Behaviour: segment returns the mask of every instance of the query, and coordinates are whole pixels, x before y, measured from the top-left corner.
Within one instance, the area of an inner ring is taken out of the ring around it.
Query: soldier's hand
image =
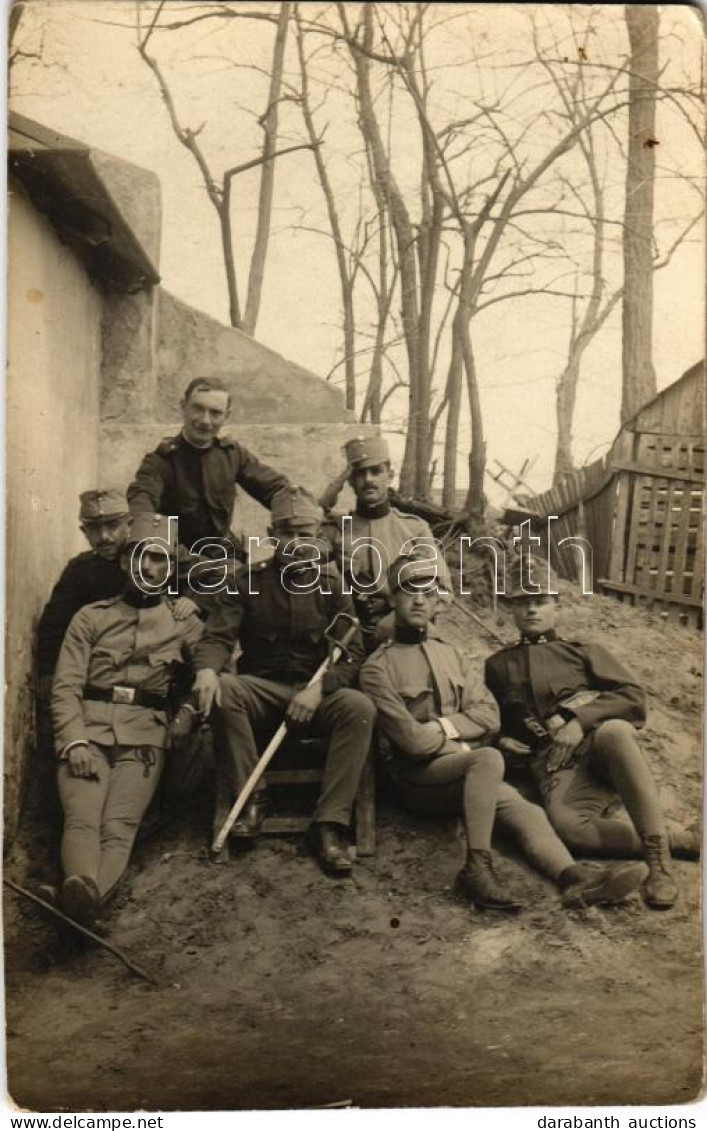
[[[205,717],[210,713],[213,704],[220,707],[221,701],[221,696],[219,678],[216,672],[209,668],[198,670],[192,689],[197,698],[199,713]]]
[[[314,714],[320,705],[323,697],[322,685],[318,682],[297,692],[290,702],[286,714],[287,720],[294,726],[305,726],[310,723]]]
[[[67,756],[67,764],[70,775],[74,777],[98,780],[98,763],[96,758],[88,746],[75,746],[69,752]]]
[[[528,755],[532,753],[531,747],[525,743],[511,737],[502,737],[499,741],[498,746],[502,753],[513,755]]]
[[[564,724],[555,734],[552,747],[547,759],[547,769],[552,772],[565,768],[571,763],[574,752],[584,737],[584,733],[579,721],[575,718]]]
[[[174,616],[177,621],[186,620],[190,615],[199,611],[197,604],[188,597],[180,597],[175,600],[172,606]]]

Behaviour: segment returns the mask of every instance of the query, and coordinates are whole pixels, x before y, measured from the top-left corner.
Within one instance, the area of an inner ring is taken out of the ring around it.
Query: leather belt
[[[160,710],[167,710],[169,703],[168,697],[154,692],[147,691],[128,685],[116,685],[111,688],[101,688],[89,686],[84,689],[83,700],[93,700],[119,704],[135,705]]]

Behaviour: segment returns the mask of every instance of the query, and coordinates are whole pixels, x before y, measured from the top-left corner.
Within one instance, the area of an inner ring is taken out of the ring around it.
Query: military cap
[[[116,518],[128,515],[129,509],[125,492],[118,488],[107,488],[105,489],[89,490],[80,494],[80,504],[79,521],[84,522],[93,522],[108,518]]]
[[[360,436],[345,442],[344,451],[348,465],[355,470],[390,462],[390,453],[386,440],[379,436]]]
[[[152,542],[168,545],[171,553],[176,553],[178,538],[177,522],[175,518],[155,513],[144,512],[137,515],[133,518],[127,540],[127,545],[132,545],[143,542],[147,543]]]
[[[273,526],[281,523],[296,524],[321,523],[322,511],[313,496],[303,488],[295,486],[280,489],[274,496],[271,503],[271,521]]]
[[[557,576],[548,559],[525,554],[522,558],[518,557],[512,562],[510,574],[510,591],[507,595],[511,600],[536,595],[558,595],[558,581]]]
[[[410,553],[399,555],[390,566],[388,573],[388,587],[391,593],[404,586],[408,589],[415,590],[425,590],[429,587],[422,583],[426,581],[435,581],[438,589],[441,575],[438,553],[430,548],[426,548],[422,545],[414,548]]]

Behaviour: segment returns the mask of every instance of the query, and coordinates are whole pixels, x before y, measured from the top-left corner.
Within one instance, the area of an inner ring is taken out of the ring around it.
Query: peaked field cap
[[[296,522],[309,523],[313,522],[320,523],[322,519],[322,510],[312,495],[302,487],[291,486],[279,490],[272,499],[271,506],[271,520],[273,525]]]
[[[171,552],[176,552],[177,546],[177,522],[164,515],[145,512],[137,515],[133,518],[127,540],[127,545],[158,540],[169,545]]]
[[[379,436],[359,436],[346,442],[343,448],[348,463],[353,469],[358,469],[377,465],[383,463],[390,462],[390,451],[386,440]]]
[[[88,521],[127,516],[129,512],[129,508],[125,492],[118,488],[106,488],[85,491],[79,495],[80,503],[79,517],[80,521]]]
[[[439,577],[439,563],[431,559],[429,552],[420,547],[419,551],[398,556],[391,565],[388,572],[388,587],[391,593],[401,588],[407,583],[412,582],[414,588],[425,588],[417,583],[426,580],[438,581]]]
[[[510,589],[508,596],[511,600],[536,595],[557,595],[559,587],[557,574],[546,557],[525,555],[515,559],[512,564],[510,572]]]

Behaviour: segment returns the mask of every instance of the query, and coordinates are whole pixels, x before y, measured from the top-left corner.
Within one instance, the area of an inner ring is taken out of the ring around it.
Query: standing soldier
[[[342,592],[341,579],[331,565],[321,574],[311,564],[320,529],[321,512],[311,495],[294,487],[280,492],[273,501],[270,534],[278,541],[273,559],[252,567],[250,577],[240,575],[235,596],[224,592],[210,615],[195,656],[197,675],[194,687],[200,712],[205,716],[216,703],[215,745],[227,763],[231,796],[236,799],[259,759],[255,734],[274,731],[284,717],[292,728],[306,728],[326,738],[328,744],[322,789],[312,822],[312,843],[323,870],[337,877],[352,871],[346,839],[355,799],[371,741],[375,710],[370,700],[353,687],[364,652],[358,635],[351,641],[348,658],[341,659],[325,673],[320,682],[306,686],[329,652],[324,630],[339,613],[353,614],[353,604]],[[262,788],[254,794],[230,835],[247,840],[259,834],[266,811],[266,796]],[[237,676],[221,673],[238,639],[241,650]]]
[[[490,845],[495,822],[518,840],[525,854],[537,868],[558,884],[565,907],[579,907],[619,901],[639,885],[646,873],[645,865],[633,864],[595,870],[575,862],[550,825],[542,808],[527,801],[503,779],[503,756],[491,746],[497,728],[497,713],[469,660],[452,645],[427,632],[438,598],[435,574],[427,562],[401,556],[391,567],[389,585],[395,613],[395,639],[383,645],[363,664],[360,685],[376,704],[380,729],[390,745],[385,769],[395,794],[410,811],[433,817],[462,816],[467,842],[467,859],[456,881],[461,893],[480,907],[515,911],[523,905],[500,876]]]
[[[387,575],[391,564],[404,550],[418,544],[435,547],[434,537],[427,523],[417,516],[403,513],[390,505],[389,491],[393,476],[388,445],[383,438],[375,436],[354,438],[343,445],[348,467],[325,491],[319,502],[329,511],[322,533],[331,546],[341,573],[353,591],[354,604],[363,628],[366,651],[371,652],[392,629],[387,588]],[[347,480],[356,495],[356,509],[350,517],[330,510],[339,492]],[[433,548],[426,555],[436,560],[441,588],[450,588],[449,576],[442,556]]]
[[[60,896],[63,910],[78,921],[89,924],[118,883],[127,866],[135,835],[159,781],[168,739],[168,700],[173,669],[184,657],[186,647],[194,645],[204,627],[194,613],[179,621],[162,594],[173,566],[175,546],[169,543],[169,520],[163,516],[143,514],[133,522],[129,541],[121,551],[120,563],[125,575],[122,595],[85,606],[72,619],[62,645],[52,691],[52,709],[56,746],[59,758],[58,789],[65,817],[61,852],[64,877]],[[130,552],[141,542],[140,573]]]
[[[674,904],[678,891],[671,865],[671,852],[695,858],[699,853],[699,837],[685,829],[666,830],[656,784],[636,738],[636,729],[643,726],[646,716],[645,694],[633,676],[602,644],[564,640],[554,632],[558,614],[557,579],[547,563],[532,560],[523,585],[522,558],[514,565],[510,596],[514,621],[521,634],[519,643],[503,648],[486,661],[486,683],[500,706],[502,735],[499,747],[507,754],[528,759],[553,827],[572,850],[589,855],[616,857],[644,857],[650,869],[645,886],[645,901],[654,908],[667,909]],[[613,812],[618,798],[623,802],[632,821]]]
[[[229,414],[231,397],[223,382],[215,378],[195,378],[186,388],[182,402],[183,427],[179,435],[163,440],[154,451],[145,456],[128,491],[131,514],[155,511],[178,518],[180,545],[190,548],[200,540],[226,540],[235,545],[231,528],[237,484],[268,509],[276,492],[289,485],[285,477],[262,463],[237,440],[220,438],[219,433]],[[215,557],[204,547],[194,550]]]

